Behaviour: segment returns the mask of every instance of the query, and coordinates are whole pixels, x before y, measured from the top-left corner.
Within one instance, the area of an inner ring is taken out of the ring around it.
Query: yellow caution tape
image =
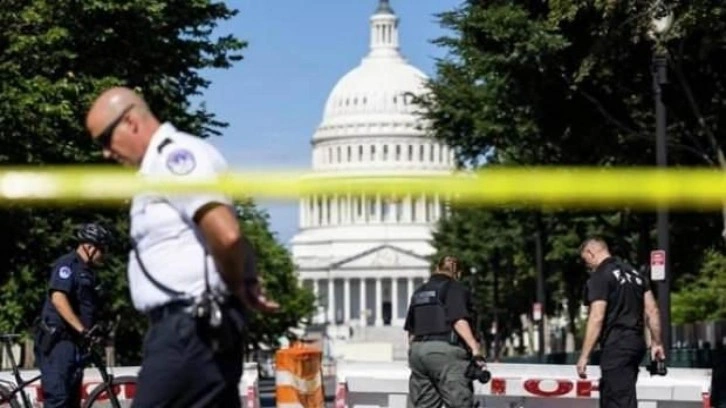
[[[711,168],[684,169],[628,168],[487,167],[479,171],[421,175],[402,172],[393,176],[370,173],[332,172],[231,172],[212,179],[175,176],[144,178],[129,170],[113,166],[73,166],[0,169],[0,204],[25,203],[65,204],[82,202],[119,204],[141,193],[187,194],[200,192],[219,191],[238,199],[251,198],[293,200],[312,195],[381,195],[385,196],[438,195],[454,202],[492,206],[513,205],[564,208],[598,208],[627,206],[632,208],[651,209],[661,206],[684,209],[715,210],[722,207],[726,198],[726,172]]]

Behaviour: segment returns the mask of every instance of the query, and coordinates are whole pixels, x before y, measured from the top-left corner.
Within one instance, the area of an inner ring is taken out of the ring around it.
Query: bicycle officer
[[[47,292],[36,333],[36,355],[41,373],[41,384],[46,408],[63,407],[79,407],[81,400],[80,390],[83,377],[83,368],[80,364],[81,351],[80,342],[88,340],[95,318],[97,306],[96,277],[92,268],[101,264],[104,255],[111,241],[111,233],[98,223],[88,223],[80,226],[76,233],[76,249],[60,257],[53,263]]]

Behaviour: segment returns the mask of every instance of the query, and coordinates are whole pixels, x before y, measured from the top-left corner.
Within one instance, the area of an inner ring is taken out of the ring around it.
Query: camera
[[[485,358],[481,356],[477,356],[472,359],[467,367],[465,374],[467,378],[478,381],[483,384],[485,384],[489,382],[491,378],[491,373],[483,367],[479,366],[478,362],[485,362]]]
[[[666,365],[664,360],[651,360],[650,364],[649,364],[648,368],[647,368],[651,376],[656,375],[664,376],[667,374],[667,370]]]

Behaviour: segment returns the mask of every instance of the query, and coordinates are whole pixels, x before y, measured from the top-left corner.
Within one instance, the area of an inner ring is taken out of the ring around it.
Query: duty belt
[[[416,342],[439,341],[449,342],[451,339],[451,333],[437,333],[439,334],[418,335],[414,336],[413,341]]]
[[[153,308],[146,313],[152,324],[156,323],[168,316],[180,313],[185,313],[191,316],[193,310],[194,302],[190,300],[176,300],[157,307]]]

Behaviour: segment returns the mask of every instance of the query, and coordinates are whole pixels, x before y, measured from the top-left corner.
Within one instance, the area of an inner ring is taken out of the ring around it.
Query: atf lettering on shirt
[[[205,249],[206,245],[194,219],[196,212],[208,203],[219,203],[232,206],[232,200],[223,194],[209,193],[167,194],[143,194],[134,197],[130,210],[131,224],[131,236],[136,245],[143,265],[154,280],[171,289],[194,297],[200,295],[205,288],[205,267],[211,288],[225,289],[212,258]],[[152,137],[140,167],[139,174],[145,177],[179,178],[185,180],[209,180],[227,170],[227,164],[223,157],[213,146],[201,139],[176,130],[170,123],[164,123]],[[133,305],[142,312],[169,302],[172,298],[146,278],[132,250],[127,271]]]
[[[618,346],[633,347],[639,347],[643,341],[644,329],[644,297],[646,292],[650,290],[650,283],[647,277],[641,274],[628,264],[614,257],[610,257],[603,261],[592,274],[586,286],[588,304],[600,300],[607,301],[606,314],[599,342],[604,346],[611,345],[617,342]]]
[[[42,319],[50,325],[59,326],[65,325],[64,321],[60,316],[50,299],[53,292],[57,291],[65,293],[73,310],[79,317],[85,327],[91,327],[95,322],[95,316],[98,302],[96,291],[96,277],[74,250],[58,258],[53,264],[49,281],[48,292],[42,311]]]

